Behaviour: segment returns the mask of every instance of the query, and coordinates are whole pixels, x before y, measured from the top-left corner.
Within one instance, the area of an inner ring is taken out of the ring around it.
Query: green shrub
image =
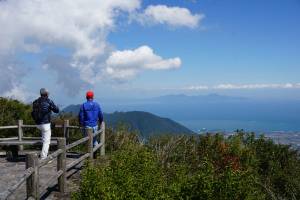
[[[31,106],[18,101],[19,100],[8,99],[0,97],[0,126],[17,125],[17,121],[21,119],[24,121],[24,124],[33,124],[33,121],[31,117]],[[10,130],[1,130],[1,132],[0,137],[13,137],[17,136],[17,130],[13,129],[8,129]]]
[[[158,161],[153,152],[149,149],[136,143],[125,143],[121,149],[111,155],[111,159],[108,165],[88,166],[83,173],[83,178],[80,187],[80,191],[74,195],[74,199],[166,199],[167,197],[164,192],[164,184],[162,174],[158,164]]]
[[[255,141],[253,147],[255,151],[258,160],[257,171],[261,178],[261,182],[265,185],[274,193],[275,193],[277,198],[284,199],[300,199],[300,162],[299,155],[298,151],[291,149],[289,145],[275,144],[272,140],[262,137]]]
[[[110,149],[108,157],[109,161],[95,166],[89,166],[84,170],[79,191],[74,194],[74,199],[201,199],[220,199],[224,200],[239,199],[299,199],[300,192],[299,188],[300,184],[300,162],[298,152],[285,145],[278,145],[263,137],[256,140],[253,133],[247,134],[240,132],[226,139],[220,134],[213,135],[209,134],[197,136],[156,136],[149,139],[145,144],[141,144],[136,134],[126,134],[125,130],[116,131],[110,130],[108,137],[107,149]]]

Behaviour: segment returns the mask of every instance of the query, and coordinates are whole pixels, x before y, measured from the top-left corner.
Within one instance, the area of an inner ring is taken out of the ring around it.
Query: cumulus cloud
[[[133,50],[116,51],[112,52],[108,59],[106,61],[106,73],[118,79],[130,78],[135,76],[139,72],[143,70],[158,70],[175,69],[180,67],[181,63],[180,58],[176,57],[177,58],[164,59],[159,56],[155,54],[151,48],[147,46],[142,46],[138,48]]]
[[[112,45],[107,42],[107,37],[110,32],[117,29],[118,20],[124,20],[124,16],[128,16],[132,13],[142,13],[146,21],[174,26],[196,27],[203,17],[201,14],[192,14],[188,9],[176,7],[169,7],[161,5],[147,7],[145,11],[141,10],[141,0],[88,0],[44,0],[8,0],[4,1],[0,1],[0,27],[4,27],[0,32],[1,43],[0,44],[0,69],[5,72],[0,75],[0,94],[6,91],[9,91],[20,85],[20,76],[25,74],[25,70],[19,65],[8,64],[2,61],[8,59],[17,60],[20,53],[33,54],[39,54],[46,58],[43,63],[47,70],[51,70],[57,73],[57,82],[66,88],[71,96],[81,89],[94,84],[105,77],[105,79],[114,79],[127,80],[134,77],[138,73],[143,70],[173,69],[180,67],[181,61],[179,58],[162,59],[159,55],[154,54],[152,49],[146,45],[133,50],[118,51],[112,48]],[[68,56],[53,56],[53,54],[58,54],[66,51]],[[55,50],[52,54],[48,47]]]
[[[11,59],[11,58],[0,55],[0,71],[1,69],[0,78],[0,96],[11,98],[18,99],[24,102],[27,102],[31,96],[31,95],[27,90],[25,87],[20,86],[21,80],[22,82],[22,78],[26,73],[26,68],[22,63],[18,63],[17,61]]]
[[[216,89],[225,90],[244,89],[300,89],[300,83],[287,83],[283,84],[221,84],[213,86],[200,85],[196,85],[188,86],[181,88],[184,90],[199,90]]]
[[[21,78],[25,73],[25,68],[20,66],[22,65],[20,64],[15,61],[5,57],[1,57],[0,55],[0,67],[1,71],[0,76],[0,94],[2,94],[15,88],[21,82]]]
[[[28,0],[24,1],[14,0],[0,1],[0,27],[5,27],[0,33],[1,42],[0,45],[0,58],[9,58],[17,59],[17,53],[38,53],[42,52],[49,58],[46,61],[48,65],[48,69],[56,71],[58,75],[58,83],[60,83],[72,94],[76,91],[75,86],[81,88],[93,82],[95,74],[94,71],[100,71],[99,67],[96,62],[100,57],[105,55],[110,47],[106,40],[107,34],[115,28],[115,22],[117,18],[122,12],[129,13],[140,7],[140,0],[90,0],[88,3],[84,0]],[[43,52],[43,48],[49,46],[56,48],[63,48],[68,50],[71,54],[68,60],[63,60],[58,57],[54,57],[46,51]],[[14,87],[10,84],[15,81],[19,70],[13,70],[15,75],[10,72],[11,65],[9,70],[5,70],[10,76],[2,75],[6,78],[1,80],[1,86],[0,91],[4,90],[8,91]],[[1,59],[1,69],[5,68]]]
[[[1,31],[0,36],[6,39],[1,41],[0,50],[1,53],[13,53],[17,50],[23,49],[25,51],[36,51],[42,44],[56,44],[68,47],[74,50],[74,57],[84,57],[91,58],[100,54],[105,50],[106,44],[105,38],[107,33],[114,28],[114,21],[120,11],[130,12],[140,7],[140,0],[105,0],[101,1],[95,0],[90,0],[88,3],[84,0],[28,0],[24,1],[14,0],[0,1],[0,26],[6,28]]]
[[[183,27],[196,28],[203,19],[204,19],[205,15],[203,14],[192,14],[188,9],[180,7],[169,7],[165,5],[150,5],[144,10],[145,11],[137,16],[136,15],[136,20],[143,24],[165,24],[174,27]]]
[[[55,72],[57,76],[57,83],[61,85],[65,88],[69,88],[67,92],[69,96],[75,96],[80,90],[91,86],[90,82],[84,81],[84,78],[79,78],[82,76],[79,72],[78,70],[72,70],[72,67],[70,63],[70,58],[58,55],[51,55],[43,62],[45,63],[43,66],[44,69],[49,69],[49,68]],[[70,89],[73,88],[75,89]]]
[[[11,90],[5,92],[1,94],[1,96],[9,98],[17,99],[26,103],[30,100],[31,100],[37,95],[29,92],[28,92],[27,88],[26,88],[23,86],[14,86],[14,87],[10,89]]]

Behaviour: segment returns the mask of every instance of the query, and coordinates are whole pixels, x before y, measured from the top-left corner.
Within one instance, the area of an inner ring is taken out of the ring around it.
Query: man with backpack
[[[40,97],[33,102],[33,110],[31,114],[35,122],[38,126],[36,127],[41,131],[42,135],[42,139],[43,145],[41,155],[41,159],[45,159],[47,157],[50,143],[51,139],[51,116],[52,110],[55,114],[59,112],[59,108],[55,105],[53,101],[48,98],[49,94],[48,90],[44,89],[46,88],[41,88],[40,91]]]
[[[93,100],[94,98],[94,94],[91,90],[86,93],[86,97],[87,101],[81,105],[81,106],[78,117],[79,119],[80,125],[85,127],[86,128],[92,128],[94,133],[98,131],[98,122],[100,126],[103,121],[103,114],[102,112],[99,104]],[[99,143],[98,142],[95,136],[93,139],[93,146],[95,146]],[[86,130],[84,130],[84,134],[86,135]]]

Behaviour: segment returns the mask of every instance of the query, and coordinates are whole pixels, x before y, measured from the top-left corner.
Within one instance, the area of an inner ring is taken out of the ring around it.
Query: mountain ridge
[[[141,111],[132,111],[124,112],[116,111],[112,113],[104,113],[104,118],[106,122],[107,126],[115,128],[120,124],[124,124],[128,125],[130,130],[138,130],[143,137],[146,137],[154,135],[165,134],[194,134],[194,132],[182,125],[168,118],[161,117],[153,114],[149,112]],[[74,115],[78,114],[81,105],[70,105],[63,109],[62,113],[70,113]]]

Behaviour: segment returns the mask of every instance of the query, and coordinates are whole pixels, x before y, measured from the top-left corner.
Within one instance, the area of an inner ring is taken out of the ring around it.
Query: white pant
[[[51,128],[50,123],[46,124],[42,124],[37,126],[38,129],[41,130],[42,135],[42,139],[43,145],[41,155],[41,159],[45,159],[47,156],[48,152],[51,139]]]

